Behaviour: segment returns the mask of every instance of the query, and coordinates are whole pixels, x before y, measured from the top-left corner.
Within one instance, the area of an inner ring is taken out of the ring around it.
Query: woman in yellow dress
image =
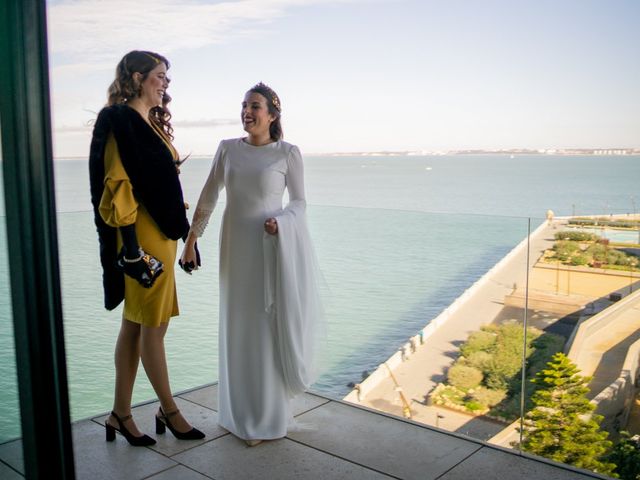
[[[113,441],[117,430],[134,446],[154,445],[155,440],[139,431],[131,415],[131,398],[140,359],[160,402],[160,407],[156,417],[156,434],[164,433],[167,427],[179,439],[202,439],[204,434],[191,426],[179,411],[171,393],[164,347],[164,338],[170,318],[179,314],[174,275],[177,240],[186,236],[189,226],[177,169],[179,157],[171,142],[173,137],[167,105],[171,99],[167,94],[169,61],[161,55],[146,51],[132,51],[123,57],[116,68],[116,78],[109,88],[107,105],[99,114],[94,127],[90,156],[91,194],[99,240],[106,308],[112,310],[124,300],[123,316],[115,351],[115,390],[113,410],[105,422],[107,441]]]

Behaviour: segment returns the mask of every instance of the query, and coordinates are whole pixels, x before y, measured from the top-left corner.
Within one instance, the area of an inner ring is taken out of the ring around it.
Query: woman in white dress
[[[252,446],[262,441],[284,437],[292,419],[289,404],[291,398],[307,389],[314,379],[313,363],[315,339],[321,310],[319,301],[315,259],[305,220],[306,205],[301,154],[297,147],[282,140],[280,99],[272,89],[260,82],[247,92],[242,103],[241,118],[247,137],[224,140],[220,143],[208,178],[201,193],[180,263],[187,272],[197,268],[194,247],[197,238],[201,236],[215,207],[221,189],[226,188],[226,202],[220,234],[219,389],[219,424]],[[285,187],[288,191],[289,201],[286,207],[282,206]]]

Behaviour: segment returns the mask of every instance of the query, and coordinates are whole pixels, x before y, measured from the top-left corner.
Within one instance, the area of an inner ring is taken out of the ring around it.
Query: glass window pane
[[[16,366],[13,323],[6,229],[6,216],[4,202],[4,187],[2,154],[0,148],[0,408],[2,412],[0,416],[0,478],[18,478],[16,471],[24,472],[21,443],[20,407],[19,403]]]

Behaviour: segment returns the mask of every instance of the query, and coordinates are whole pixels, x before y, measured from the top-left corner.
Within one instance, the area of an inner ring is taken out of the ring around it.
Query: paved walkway
[[[159,442],[152,447],[130,447],[119,434],[114,442],[106,442],[103,421],[106,414],[73,424],[74,453],[77,479],[142,480],[241,480],[245,479],[268,480],[380,480],[405,479],[428,480],[502,480],[506,478],[553,480],[585,480],[604,477],[470,439],[313,394],[305,394],[293,403],[294,412],[301,423],[314,425],[316,429],[289,433],[286,438],[267,442],[251,448],[217,425],[217,385],[211,385],[177,395],[178,406],[192,422],[207,434],[206,439],[195,441],[178,441],[171,434],[153,435]],[[17,440],[0,445],[0,477],[4,480],[19,480],[23,478],[21,441]],[[153,432],[153,417],[159,405],[155,402],[138,406],[132,411],[141,429],[149,433]]]
[[[445,418],[437,418],[435,408],[426,405],[426,395],[440,382],[444,380],[446,371],[458,355],[458,348],[468,337],[470,333],[477,330],[482,326],[493,322],[503,309],[505,296],[513,292],[514,282],[520,288],[524,288],[526,279],[526,249],[521,249],[516,255],[490,275],[489,281],[479,286],[471,297],[439,328],[402,363],[394,369],[394,375],[410,405],[413,419],[431,425],[436,425],[436,418],[441,427],[465,434],[473,434],[476,438],[487,439],[505,427],[502,424],[449,411],[439,413]],[[396,414],[402,414],[401,403],[393,380],[388,377],[361,399],[361,404],[369,407]],[[532,235],[530,246],[530,265],[534,264],[544,251],[553,245],[553,235],[563,224],[557,220],[553,227],[545,226]]]

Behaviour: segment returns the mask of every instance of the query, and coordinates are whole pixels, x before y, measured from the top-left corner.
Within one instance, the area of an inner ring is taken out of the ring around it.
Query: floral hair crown
[[[250,90],[258,93],[263,94],[266,98],[269,98],[272,104],[277,111],[281,114],[281,106],[279,98],[275,92],[267,85],[261,82],[260,82]],[[265,92],[269,95],[264,95],[264,91]]]
[[[160,62],[160,60],[154,56],[146,52],[142,52],[145,53],[143,54],[150,58],[157,64],[161,63]]]
[[[271,95],[271,99],[272,103],[276,109],[279,113],[281,112],[281,108],[280,101],[277,95],[272,90]]]

